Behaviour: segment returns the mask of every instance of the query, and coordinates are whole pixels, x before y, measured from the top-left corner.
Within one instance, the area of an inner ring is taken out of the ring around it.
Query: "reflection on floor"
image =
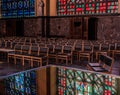
[[[23,67],[20,65],[15,65],[11,63],[1,62],[0,63],[0,77],[6,76],[11,74],[26,70],[31,69],[28,65],[26,65]],[[70,65],[56,64],[54,65],[61,65],[71,67],[83,69],[87,69],[86,66],[87,62],[82,62],[84,61],[80,62],[75,62],[74,64]],[[120,60],[119,60],[115,61],[115,62],[113,66],[112,74],[116,75],[120,75]]]
[[[0,62],[0,77],[3,76],[5,76],[15,73],[29,69],[30,69],[30,68],[26,66],[27,67],[23,67],[19,65],[10,64],[9,62],[9,64],[5,62]]]

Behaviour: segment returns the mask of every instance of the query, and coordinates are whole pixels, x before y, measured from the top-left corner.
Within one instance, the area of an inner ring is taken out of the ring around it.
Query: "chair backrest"
[[[39,44],[37,43],[33,43],[30,45],[35,46],[39,46]]]
[[[86,52],[92,52],[93,50],[92,45],[88,44],[84,44],[84,46],[83,51]]]
[[[99,51],[100,49],[100,44],[96,43],[98,44],[94,43],[96,44],[93,44],[93,51]]]
[[[49,53],[52,52],[54,52],[54,45],[52,44],[47,44],[46,47],[48,47],[49,51]]]
[[[115,43],[109,43],[109,50],[115,50]]]
[[[12,42],[8,41],[7,40],[5,48],[12,48]]]
[[[22,48],[22,54],[29,54],[30,52],[30,46],[28,45],[23,45]]]
[[[38,56],[39,54],[39,46],[31,46],[30,53],[31,56]]]
[[[36,39],[31,39],[31,43],[36,43]]]
[[[55,53],[62,53],[63,52],[62,49],[63,51],[63,46],[61,45],[55,45],[54,50]]]
[[[20,45],[16,44],[14,48],[16,54],[17,53],[21,53],[22,49],[22,45]]]
[[[45,43],[38,43],[39,45],[39,47],[45,47]]]
[[[101,44],[100,50],[103,51],[108,51],[109,49],[109,44],[105,43]]]
[[[48,53],[49,49],[46,47],[40,47],[39,51],[39,55],[47,55],[48,57]]]
[[[63,53],[72,53],[73,49],[72,46],[66,45],[64,46],[63,47]]]
[[[6,46],[6,42],[5,41],[1,41],[0,46],[1,48],[5,48]]]
[[[12,42],[11,44],[11,48],[14,49],[16,44],[18,44],[16,42]]]
[[[31,45],[31,42],[25,42],[24,45]]]
[[[111,73],[114,61],[115,60],[111,57],[107,55],[103,54],[101,54],[99,58],[99,59],[102,64],[103,68],[104,68],[109,72],[107,73]]]
[[[74,51],[82,51],[82,44],[77,44],[76,46],[75,44]]]
[[[15,42],[19,45],[24,45],[24,42]]]
[[[120,50],[120,42],[119,42],[117,43],[116,44],[116,50]]]

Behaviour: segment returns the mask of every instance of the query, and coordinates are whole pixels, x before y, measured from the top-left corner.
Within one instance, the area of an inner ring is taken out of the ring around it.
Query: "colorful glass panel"
[[[35,71],[30,71],[28,72],[20,73],[16,75],[12,76],[9,77],[5,79],[5,90],[7,95],[36,95],[36,75]]]
[[[1,5],[1,10],[2,18],[15,17],[23,17],[28,16],[26,17],[30,16],[28,17],[35,16],[35,0],[2,0],[1,3],[2,7]]]
[[[114,13],[118,13],[118,0],[57,0],[57,14],[60,15],[88,15],[92,14],[90,15],[97,14],[103,14]]]
[[[58,72],[57,75],[57,95],[116,95],[117,93],[117,88],[116,86],[117,80],[116,78],[109,75],[103,75],[92,73],[82,71],[78,71],[73,69],[64,68],[62,67],[58,67],[57,72]]]

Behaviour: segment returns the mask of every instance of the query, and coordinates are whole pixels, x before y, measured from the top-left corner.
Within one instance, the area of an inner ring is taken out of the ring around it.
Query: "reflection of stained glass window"
[[[3,18],[12,17],[20,17],[31,16],[35,16],[35,0],[2,0],[1,3],[2,7],[1,5],[2,16]]]
[[[92,73],[80,71],[77,71],[75,70],[62,67],[59,67],[57,70],[57,95],[116,95],[117,89],[116,85],[117,81],[118,80],[114,77],[106,75],[103,75]]]
[[[12,76],[9,77],[5,79],[5,87],[6,95],[36,95],[36,75],[35,71],[30,71],[28,72],[20,73],[16,75]]]

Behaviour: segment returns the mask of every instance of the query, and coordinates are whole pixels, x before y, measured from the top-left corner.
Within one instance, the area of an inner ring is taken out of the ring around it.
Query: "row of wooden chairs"
[[[48,64],[47,61],[48,63],[48,48],[44,47],[40,47],[40,48],[36,46],[29,47],[31,46],[28,45],[16,45],[15,47],[15,51],[13,52],[8,53],[8,61],[9,63],[11,58],[12,59],[14,60],[14,64],[16,64],[18,59],[20,59],[23,67],[25,63],[23,62],[26,60],[28,60],[30,64],[31,67],[33,67],[34,60],[35,61],[37,61],[38,65],[41,66],[45,64],[45,63]]]
[[[119,54],[120,52],[120,46],[118,41],[115,42],[115,43],[108,41],[90,41],[84,40],[68,39],[70,40],[66,39],[49,39],[48,37],[47,41],[49,42],[44,42],[47,40],[43,38],[36,39],[38,38],[26,38],[28,37],[23,38],[17,37],[19,38],[15,37],[17,38],[11,38],[11,39],[9,38],[5,40],[5,44],[3,40],[3,43],[2,41],[0,47],[3,48],[15,48],[13,47],[17,44],[25,45],[40,46],[40,47],[43,46],[47,46],[45,45],[50,44],[54,46],[54,44],[57,45],[68,46],[68,45],[72,46],[72,51],[74,52],[73,55],[75,55],[76,53],[77,59],[78,60],[80,61],[82,57],[84,57],[88,58],[89,61],[94,58],[93,56],[95,55],[95,59],[98,60],[98,57],[100,53],[106,53],[112,55],[114,57],[115,54]],[[32,44],[32,40],[35,40],[39,43],[37,43],[33,41],[33,42]]]
[[[54,58],[56,60],[55,63],[58,63],[60,59],[61,60],[65,60],[67,65],[70,61],[72,65],[72,47],[70,46],[54,45],[56,46],[51,45],[47,45],[47,47],[32,46],[26,45],[17,45],[19,44],[15,45],[15,49],[14,47],[15,52],[12,52],[8,54],[8,61],[9,63],[10,59],[14,59],[14,63],[16,64],[17,63],[16,61],[17,59],[21,59],[22,64],[24,67],[24,60],[28,60],[32,63],[30,63],[32,67],[33,65],[33,61],[37,60],[37,61],[41,61],[39,62],[38,63],[42,64],[42,61],[39,60],[42,60],[43,56],[43,54],[45,54],[47,59],[47,65],[48,63],[48,58],[51,59],[49,58]],[[44,57],[45,59],[45,56]]]
[[[93,60],[93,55],[94,53],[96,57],[96,61],[97,60],[100,53],[112,53],[113,56],[115,52],[116,54],[116,51],[119,52],[119,50],[115,50],[115,45],[113,44],[108,44],[110,45],[106,44],[101,44],[103,45],[99,44],[93,44],[95,45],[87,44],[77,44],[72,46],[70,45],[72,47],[72,51],[75,52],[73,54],[77,56],[77,60],[81,61],[80,60],[80,58],[84,57],[88,58],[89,63],[92,57]],[[12,42],[14,43],[7,41],[9,42],[3,43],[5,42],[1,43],[1,48],[14,48],[14,47],[16,44],[21,45],[28,45],[30,44],[20,43],[16,43]],[[51,51],[51,46],[54,51],[54,46],[58,46],[56,45],[50,44],[38,43],[40,44],[32,43],[32,46],[37,46],[42,47],[40,46],[45,47],[45,46],[48,47]],[[62,44],[61,46],[63,46]],[[67,44],[66,46],[68,46]],[[118,47],[117,49],[119,49]],[[62,48],[61,50],[63,50]]]

